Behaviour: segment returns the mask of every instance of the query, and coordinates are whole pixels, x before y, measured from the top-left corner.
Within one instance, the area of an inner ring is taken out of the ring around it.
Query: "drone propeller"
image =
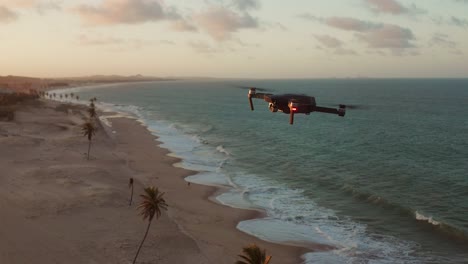
[[[370,108],[370,107],[366,105],[362,105],[346,104],[342,104],[347,108],[345,109],[352,110],[360,110],[358,109],[366,110]],[[337,105],[331,104],[324,104],[327,106],[333,106],[333,107]]]
[[[254,88],[258,91],[272,91],[271,89],[256,87],[252,86],[248,87],[250,86],[242,86],[236,85],[232,85],[233,87],[246,90],[251,90],[249,89]]]

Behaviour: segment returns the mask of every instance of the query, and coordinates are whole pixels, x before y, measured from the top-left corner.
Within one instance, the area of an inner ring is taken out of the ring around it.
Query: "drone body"
[[[255,88],[250,88],[248,95],[250,107],[252,111],[254,110],[252,98],[261,99],[269,103],[269,110],[272,112],[277,112],[279,111],[290,115],[290,124],[292,125],[294,122],[294,114],[304,114],[308,115],[312,112],[319,112],[324,113],[335,114],[344,117],[346,110],[346,105],[339,105],[338,109],[334,108],[322,107],[316,105],[315,97],[304,95],[291,94],[287,94],[275,95],[267,93],[257,93]]]

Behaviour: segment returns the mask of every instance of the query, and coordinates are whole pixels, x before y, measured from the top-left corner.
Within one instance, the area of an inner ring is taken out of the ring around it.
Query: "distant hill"
[[[27,92],[32,89],[37,90],[47,90],[52,88],[73,86],[78,85],[108,83],[131,82],[157,81],[170,80],[175,80],[175,78],[165,78],[146,76],[141,75],[136,75],[131,76],[109,75],[97,75],[81,77],[52,78],[40,78],[17,76],[0,76],[0,89],[5,89],[14,91]]]
[[[16,76],[8,75],[10,76],[3,76],[5,77],[0,76],[0,88],[16,91],[26,92],[30,90],[31,89],[40,89],[43,85],[43,81],[41,80],[43,79],[30,77]]]
[[[163,78],[159,77],[145,76],[139,74],[137,75],[128,76],[112,75],[97,75],[81,77],[76,77],[58,78],[54,80],[58,80],[72,82],[77,83],[75,82],[81,83],[85,82],[94,83],[103,83],[124,82],[128,82],[151,81],[174,80],[173,78]]]

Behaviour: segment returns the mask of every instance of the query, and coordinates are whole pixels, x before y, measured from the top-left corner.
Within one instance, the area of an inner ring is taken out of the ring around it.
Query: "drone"
[[[324,113],[335,114],[341,117],[344,117],[346,112],[346,105],[340,104],[338,109],[334,108],[324,107],[317,106],[315,99],[315,97],[299,94],[284,94],[276,95],[268,93],[257,93],[257,88],[249,88],[248,97],[251,111],[254,111],[254,107],[253,105],[252,98],[261,99],[269,103],[269,110],[274,113],[279,111],[290,115],[289,123],[292,125],[294,122],[294,114],[302,114],[309,115],[313,112],[319,112]]]

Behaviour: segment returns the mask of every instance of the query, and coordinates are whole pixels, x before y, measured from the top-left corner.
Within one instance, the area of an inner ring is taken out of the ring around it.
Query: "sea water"
[[[85,100],[97,96],[99,105],[138,117],[172,154],[183,159],[179,166],[200,172],[185,180],[203,184],[229,187],[228,191],[215,198],[221,203],[231,207],[261,209],[267,212],[267,218],[239,222],[238,229],[262,239],[281,243],[306,245],[318,244],[335,250],[312,252],[304,255],[306,263],[468,263],[468,79],[329,79],[325,80],[190,80],[119,84],[93,89],[76,89],[75,93]],[[267,103],[255,99],[255,111],[250,111],[246,91],[235,86],[252,86],[269,88],[271,93],[299,93],[315,96],[318,105],[336,107],[341,104],[362,106],[354,109],[349,108],[344,118],[328,114],[296,115],[294,126],[289,124],[289,115],[269,112]]]

